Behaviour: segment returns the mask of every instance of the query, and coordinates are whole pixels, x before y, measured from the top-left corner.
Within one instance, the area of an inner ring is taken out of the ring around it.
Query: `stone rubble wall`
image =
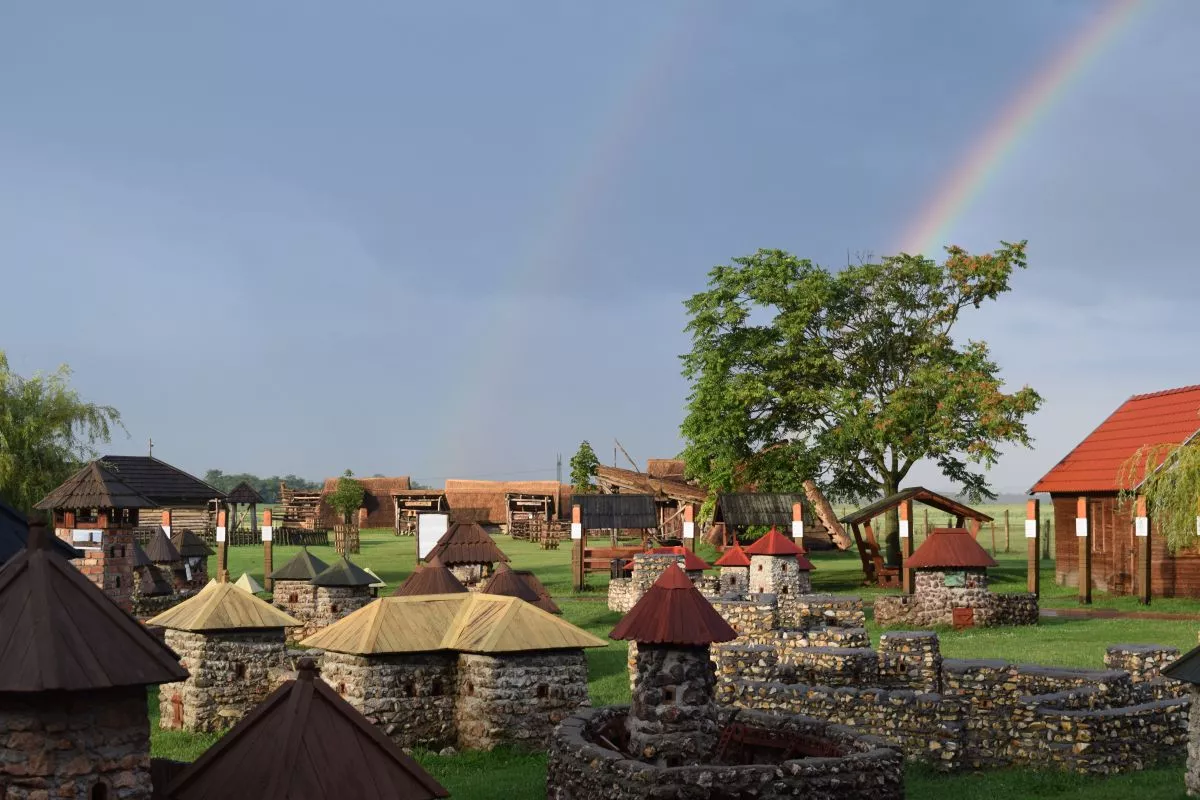
[[[787,628],[811,628],[827,626],[851,628],[865,628],[865,615],[861,598],[837,596],[825,594],[807,594],[795,596],[778,598],[778,612],[779,626]]]
[[[608,609],[617,613],[626,614],[636,603],[632,580],[631,578],[621,578],[619,579],[611,579],[608,588]]]
[[[749,567],[720,567],[719,572],[719,588],[716,593],[723,595],[746,595],[749,591]]]
[[[279,681],[277,674],[289,669],[283,629],[199,633],[166,629],[164,642],[181,657],[181,663],[191,674],[186,681],[161,685],[159,691],[160,727],[198,732],[217,732],[230,728],[267,697]]]
[[[457,743],[454,715],[457,689],[457,655],[452,653],[388,655],[364,657],[327,651],[322,658],[321,677],[400,747],[440,749]]]
[[[776,603],[759,599],[748,600],[720,599],[711,599],[710,603],[730,626],[742,636],[749,636],[772,632],[777,626]]]
[[[846,756],[796,759],[779,764],[737,765],[700,764],[667,768],[637,761],[598,742],[597,733],[611,724],[619,724],[629,711],[626,706],[583,710],[563,722],[552,742],[547,767],[547,800],[645,800],[702,800],[707,797],[728,800],[779,800],[803,797],[807,800],[901,800],[904,796],[902,755],[880,740],[814,719],[775,716],[744,710],[737,721],[787,734],[813,736],[845,748]]]
[[[329,625],[370,603],[373,599],[370,587],[334,587],[314,586],[306,581],[277,581],[273,589],[273,605],[302,622],[302,626],[287,629],[288,643],[295,643],[313,635]]]
[[[457,673],[457,697],[453,716],[460,748],[487,750],[504,745],[530,750],[544,750],[548,745],[555,727],[579,708],[589,703],[587,660],[582,650],[562,650],[494,656],[459,654]]]
[[[629,736],[629,750],[638,758],[668,766],[707,762],[711,757],[719,735],[717,705],[713,702],[716,673],[708,646],[685,647],[641,644],[635,660],[637,678],[626,726]]]
[[[789,595],[794,596],[812,591],[807,572],[800,569],[798,561],[791,556],[752,555],[749,580],[750,584],[749,594],[771,594],[779,596]]]
[[[1189,715],[1187,727],[1188,738],[1186,748],[1187,755],[1185,779],[1186,792],[1190,796],[1200,796],[1200,713]],[[1200,703],[1200,687],[1194,686],[1189,686],[1189,696],[1193,705]]]
[[[107,788],[105,796],[113,800],[149,800],[152,796],[149,729],[145,687],[95,691],[0,695],[0,784],[5,800],[48,800],[52,798],[91,799],[98,783]]]
[[[1104,661],[1106,668],[1127,671],[1132,682],[1139,683],[1154,681],[1160,677],[1162,668],[1179,658],[1180,652],[1178,648],[1153,645],[1131,644],[1120,644],[1107,647]]]
[[[272,591],[272,604],[306,626],[289,628],[286,633],[289,644],[297,642],[307,637],[307,624],[316,617],[316,588],[307,581],[291,580],[275,580]]]
[[[888,632],[881,635],[879,646],[879,661],[877,669],[881,686],[892,688],[906,688],[925,693],[933,693],[941,691],[941,675],[943,659],[937,634],[932,632]]]
[[[924,570],[915,572],[915,587],[912,595],[887,595],[876,598],[874,605],[874,619],[881,626],[907,625],[920,628],[953,625],[953,609],[968,608],[974,609],[974,625],[980,627],[1037,624],[1039,609],[1036,595],[1028,593],[994,594],[988,589],[986,573],[966,571],[964,587],[945,587],[945,571]]]
[[[449,569],[454,576],[469,589],[476,590],[478,586],[490,573],[491,564],[462,564],[448,565]]]

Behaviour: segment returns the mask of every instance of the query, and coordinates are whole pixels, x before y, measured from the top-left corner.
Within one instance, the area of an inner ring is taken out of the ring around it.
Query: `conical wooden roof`
[[[771,528],[768,532],[745,549],[745,553],[749,555],[791,556],[802,554],[802,552],[791,539],[780,534],[776,528]]]
[[[309,581],[328,568],[327,564],[309,552],[307,547],[303,547],[300,551],[284,565],[271,573],[270,577],[274,580],[286,580]]]
[[[144,596],[163,596],[172,594],[174,590],[171,584],[164,578],[161,568],[153,565],[139,567],[141,580],[140,593]]]
[[[145,548],[145,556],[153,563],[174,563],[183,560],[180,552],[162,527],[158,527],[151,536]]]
[[[735,542],[733,546],[727,549],[721,557],[715,562],[715,566],[720,567],[750,567],[750,561],[744,550],[741,548],[740,543]]]
[[[301,642],[302,646],[358,655],[373,655],[417,652],[450,651],[493,654],[606,646],[604,641],[562,619],[518,598],[477,593],[388,597],[377,600],[345,617]]]
[[[136,542],[133,543],[133,565],[135,568],[150,567],[153,563],[148,556],[143,548]]]
[[[482,588],[483,592],[488,594],[515,597],[534,604],[538,603],[539,599],[538,594],[506,565],[502,563]]]
[[[184,680],[189,674],[179,663],[179,657],[123,611],[77,569],[51,549],[50,535],[41,525],[30,528],[28,548],[8,562],[0,572],[0,692],[82,691],[127,686],[144,686]]]
[[[35,506],[41,510],[106,508],[135,509],[158,507],[156,503],[133,489],[124,482],[111,470],[104,467],[100,461],[92,461],[54,490]]]
[[[491,564],[510,561],[508,557],[503,553],[483,527],[473,522],[455,522],[446,532],[430,552],[430,558],[437,557],[444,565],[451,566],[461,564]]]
[[[561,610],[553,600],[549,592],[532,571],[524,570],[514,570],[513,572],[524,580],[539,598],[535,605],[539,608],[552,614],[562,614]]]
[[[998,566],[998,564],[965,528],[939,528],[933,530],[928,537],[906,561],[905,566],[909,568],[985,568]]]
[[[257,594],[265,591],[264,587],[249,573],[244,572],[234,584],[237,587],[252,594]]]
[[[243,480],[226,495],[226,501],[230,503],[245,505],[257,505],[265,502],[260,493]]]
[[[202,590],[192,597],[154,617],[147,623],[171,629],[195,632],[203,632],[227,630],[272,629],[300,626],[300,622],[250,593],[232,584],[211,580]]]
[[[325,800],[329,798],[353,798],[357,800],[426,800],[450,795],[417,763],[319,678],[312,659],[301,659],[297,679],[282,685],[172,781],[165,794],[175,800],[223,800],[227,798],[254,798],[258,800]]]
[[[344,556],[341,557],[311,580],[312,585],[328,587],[356,587],[369,586],[376,582],[376,578],[363,570]]]
[[[435,556],[424,566],[417,569],[393,592],[393,596],[430,595],[464,593],[468,591],[465,587],[441,561]]]
[[[610,638],[618,640],[631,640],[639,643],[687,646],[701,646],[735,639],[737,634],[695,587],[682,569],[675,567],[666,570],[610,633]]]
[[[182,557],[202,557],[213,555],[213,551],[202,539],[189,529],[173,532],[171,539]]]

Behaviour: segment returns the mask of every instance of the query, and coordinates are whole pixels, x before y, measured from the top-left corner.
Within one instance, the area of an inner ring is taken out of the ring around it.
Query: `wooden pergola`
[[[910,511],[908,517],[911,526],[911,503],[918,502],[955,517],[955,527],[962,528],[971,520],[970,530],[973,535],[977,534],[983,522],[992,521],[990,516],[954,500],[922,487],[912,487],[876,501],[842,518],[840,522],[850,526],[861,559],[865,577],[864,585],[876,584],[883,587],[899,587],[901,582],[901,569],[886,564],[872,525],[875,519],[905,505]]]

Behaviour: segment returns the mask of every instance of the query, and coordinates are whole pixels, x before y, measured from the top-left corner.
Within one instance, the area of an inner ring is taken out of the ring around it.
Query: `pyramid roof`
[[[172,563],[181,561],[182,557],[179,551],[160,525],[151,535],[143,552],[151,563]]]
[[[50,534],[42,525],[31,527],[27,549],[10,560],[0,572],[0,692],[80,691],[129,686],[144,686],[184,680],[188,676],[177,655],[128,615],[68,561],[51,549]]]
[[[606,646],[604,641],[562,619],[518,598],[469,592],[460,594],[391,597],[381,598],[354,612],[301,642],[302,646],[358,655],[445,651],[496,654]]]
[[[309,581],[314,585],[329,587],[353,587],[370,586],[378,579],[351,562],[347,557],[342,556]]]
[[[0,565],[26,549],[29,522],[26,516],[0,498]],[[65,558],[74,559],[82,557],[83,553],[58,537],[52,537],[52,545],[57,552]]]
[[[909,568],[985,568],[998,566],[998,564],[975,539],[968,530],[960,528],[937,528],[932,531],[926,539],[906,561],[905,566]]]
[[[484,528],[475,522],[454,522],[430,552],[430,557],[438,557],[444,565],[496,563],[509,561]]]
[[[751,562],[739,543],[735,541],[734,545],[726,550],[722,556],[715,562],[715,566],[722,567],[749,567]]]
[[[784,556],[797,555],[803,553],[791,539],[780,534],[778,530],[773,527],[764,535],[745,549],[745,553],[752,556],[757,555]]]
[[[374,570],[369,567],[362,567],[363,571],[373,578],[374,582],[370,584],[370,588],[379,589],[386,588],[387,584]]]
[[[173,532],[171,539],[182,557],[202,557],[213,555],[213,551],[202,539],[189,529]]]
[[[310,553],[305,546],[296,555],[281,567],[273,571],[269,577],[275,580],[289,580],[308,581],[327,569],[328,565]]]
[[[252,594],[257,594],[265,591],[264,587],[249,573],[244,572],[238,580],[233,585]]]
[[[424,566],[417,569],[393,592],[393,596],[426,595],[465,593],[467,589],[436,556]]]
[[[133,489],[100,461],[92,461],[55,489],[35,506],[41,510],[107,508],[123,508],[136,509],[157,507],[156,503]]]
[[[514,570],[513,572],[524,580],[539,598],[535,605],[545,611],[552,614],[561,614],[562,611],[553,600],[549,592],[532,571],[524,570]]]
[[[522,578],[514,573],[507,565],[502,563],[481,589],[487,594],[517,597],[527,602],[536,604],[540,599],[536,591],[531,588]]]
[[[701,646],[735,639],[737,634],[695,587],[682,568],[668,568],[617,625],[609,635],[611,639],[636,641],[640,643],[688,646]]]
[[[300,622],[250,593],[230,583],[211,581],[195,595],[152,618],[148,623],[171,629],[195,632],[227,630],[270,629],[300,626]]]
[[[165,794],[177,800],[211,800],[234,797],[253,797],[259,800],[319,800],[336,797],[351,797],[360,800],[423,800],[448,796],[448,792],[408,755],[318,677],[312,658],[300,660],[297,678],[282,685],[172,781]]]

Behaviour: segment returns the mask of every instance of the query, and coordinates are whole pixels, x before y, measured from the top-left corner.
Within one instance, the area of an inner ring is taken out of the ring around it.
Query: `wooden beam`
[[[1025,528],[1025,535],[1027,546],[1027,591],[1036,596],[1040,596],[1040,507],[1040,500],[1036,499],[1027,500]]]
[[[1137,496],[1134,524],[1135,528],[1135,540],[1138,544],[1139,562],[1138,567],[1139,601],[1145,605],[1150,605],[1152,597],[1152,550],[1150,532],[1150,519],[1148,513],[1148,505],[1146,496]]]
[[[1076,515],[1076,536],[1078,544],[1079,567],[1078,572],[1078,599],[1080,604],[1091,604],[1092,600],[1091,551],[1091,522],[1088,502],[1086,496],[1077,497]]]
[[[913,552],[912,520],[913,516],[913,503],[910,498],[899,505],[899,538],[901,555],[902,585],[903,594],[912,594],[914,590],[913,571],[907,567],[907,563]]]

